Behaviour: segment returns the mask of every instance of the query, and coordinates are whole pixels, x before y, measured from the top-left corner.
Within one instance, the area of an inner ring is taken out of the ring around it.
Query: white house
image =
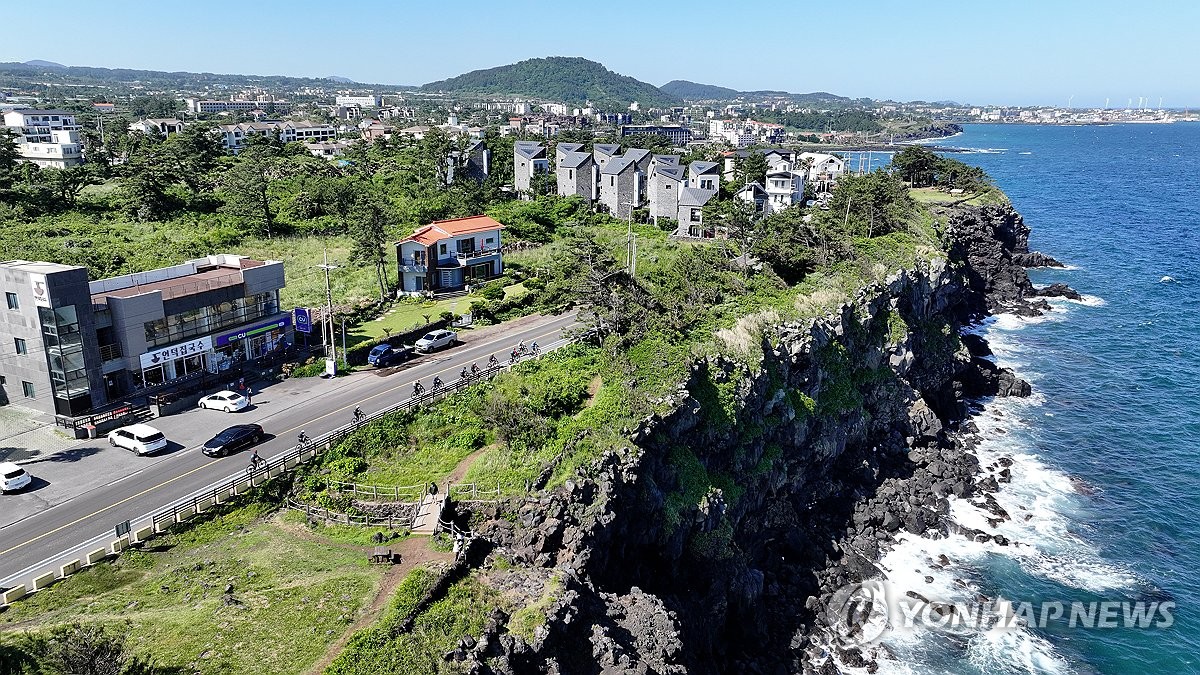
[[[804,152],[799,155],[799,165],[805,164],[806,160],[811,160],[808,170],[808,180],[813,182],[835,180],[845,171],[845,160],[839,156],[823,153]]]
[[[82,148],[79,136],[79,130],[74,113],[58,110],[14,109],[4,113],[4,125],[16,136],[15,140],[22,160],[34,163],[42,167],[65,168],[83,163]]]
[[[489,217],[482,215],[435,222],[417,229],[410,237],[396,243],[400,291],[408,294],[456,290],[470,284],[493,278],[503,273],[501,231],[505,226]]]
[[[172,134],[181,132],[184,126],[183,122],[174,118],[148,118],[131,123],[128,128],[132,131],[139,131],[148,135],[167,136]]]

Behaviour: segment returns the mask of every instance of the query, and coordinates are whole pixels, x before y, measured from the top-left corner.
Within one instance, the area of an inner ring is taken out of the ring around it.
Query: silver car
[[[456,332],[442,329],[432,331],[415,342],[415,349],[420,352],[431,352],[454,345],[457,341],[457,336]]]

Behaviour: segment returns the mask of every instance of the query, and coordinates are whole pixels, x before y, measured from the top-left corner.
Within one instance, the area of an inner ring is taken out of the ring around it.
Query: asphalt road
[[[111,447],[104,438],[84,442],[53,455],[24,465],[34,478],[33,485],[18,494],[0,495],[0,581],[22,572],[22,582],[31,566],[98,536],[112,534],[116,525],[162,508],[246,467],[250,453],[249,449],[217,460],[203,455],[198,446],[228,425],[253,422],[262,425],[269,438],[257,446],[260,456],[270,459],[292,448],[301,429],[314,438],[352,421],[355,406],[370,414],[410,397],[416,379],[429,388],[435,375],[448,383],[457,379],[462,368],[477,362],[482,369],[492,353],[504,362],[517,342],[548,344],[561,338],[563,330],[577,325],[573,312],[561,316],[527,317],[500,325],[460,332],[461,345],[390,368],[358,373],[331,381],[318,378],[286,380],[254,392],[252,406],[236,414],[196,409],[150,421],[173,443],[165,452],[149,457],[137,457],[127,450]]]

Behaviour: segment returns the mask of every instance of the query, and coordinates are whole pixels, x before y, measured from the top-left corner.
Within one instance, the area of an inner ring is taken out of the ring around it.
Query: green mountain
[[[721,86],[698,83],[685,80],[674,80],[663,85],[660,89],[668,94],[687,101],[750,99],[773,98],[787,98],[795,103],[832,104],[846,104],[854,102],[849,98],[825,92],[816,92],[797,94],[775,90],[741,91]]]
[[[425,84],[421,90],[463,94],[469,93],[520,96],[568,103],[627,104],[636,101],[643,107],[666,107],[680,103],[679,99],[645,82],[612,72],[599,63],[576,57],[550,57],[532,59],[509,65],[474,71],[445,80]]]

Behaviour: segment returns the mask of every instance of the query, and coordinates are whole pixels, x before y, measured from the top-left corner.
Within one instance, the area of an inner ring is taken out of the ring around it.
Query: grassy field
[[[185,532],[155,540],[151,551],[128,552],[114,563],[95,566],[0,613],[0,641],[15,630],[38,631],[75,620],[123,626],[133,652],[151,658],[155,664],[189,673],[263,672],[266,663],[272,673],[304,673],[347,628],[380,583],[383,569],[371,567],[359,547],[322,538],[269,513],[267,507],[251,504],[192,527]],[[228,600],[224,592],[228,584],[234,586]]]
[[[964,195],[953,195],[937,188],[910,188],[909,193],[918,203],[927,204],[944,204],[961,203],[969,205],[981,205],[1006,203],[1006,197],[997,190],[991,190],[964,200]]]

